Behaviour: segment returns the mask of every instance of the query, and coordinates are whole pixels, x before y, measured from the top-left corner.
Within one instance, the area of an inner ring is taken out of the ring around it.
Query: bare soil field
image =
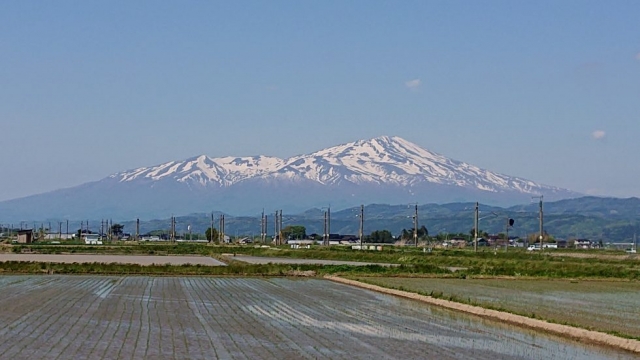
[[[312,259],[267,257],[243,255],[223,254],[233,260],[245,262],[251,264],[266,264],[270,263],[277,264],[306,264],[329,265],[341,265],[364,266],[369,265],[392,266],[399,266],[396,264],[364,262],[350,261],[334,260]]]
[[[616,332],[640,338],[640,282],[625,281],[583,280],[578,281],[564,280],[529,279],[525,280],[513,279],[442,279],[385,277],[363,278],[368,282],[387,287],[397,288],[426,294],[435,293],[444,298],[453,296],[464,301],[503,309],[507,311],[561,323],[574,324],[585,328],[608,332]]]
[[[319,279],[296,280],[281,278],[212,278],[72,276],[1,276],[0,281],[0,337],[0,358],[21,359],[69,359],[73,358],[112,359],[168,358],[185,359],[443,359],[634,359],[634,354],[582,344],[449,311],[418,302]]]
[[[87,254],[24,254],[0,253],[0,262],[9,261],[46,262],[59,263],[115,263],[144,265],[159,264],[182,265],[186,264],[216,266],[226,266],[226,264],[218,260],[209,257],[199,256],[188,256],[170,255],[166,256],[148,255],[109,255]]]

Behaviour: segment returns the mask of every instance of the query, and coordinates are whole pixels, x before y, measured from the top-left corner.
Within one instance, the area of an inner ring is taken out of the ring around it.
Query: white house
[[[90,245],[101,245],[103,244],[101,240],[100,241],[100,236],[97,234],[87,234],[83,235],[85,243],[85,244]]]
[[[65,240],[70,240],[75,238],[77,234],[71,234],[61,233],[63,234],[55,233],[48,233],[47,235],[46,233],[44,239],[47,240],[60,240],[58,239]]]

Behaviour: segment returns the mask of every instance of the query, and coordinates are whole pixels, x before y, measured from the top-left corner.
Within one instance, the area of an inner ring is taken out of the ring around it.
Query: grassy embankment
[[[640,283],[636,281],[598,280],[586,280],[582,281],[555,279],[451,279],[347,276],[348,278],[370,284],[456,302],[543,320],[550,322],[603,332],[625,338],[640,340],[640,318],[631,314],[637,314],[640,301],[635,295],[640,291]]]

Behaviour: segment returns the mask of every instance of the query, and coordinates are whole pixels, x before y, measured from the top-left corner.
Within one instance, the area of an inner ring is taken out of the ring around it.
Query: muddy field
[[[423,304],[323,280],[208,278],[57,276],[2,276],[0,280],[0,337],[0,358],[22,359],[45,358],[137,359],[141,358],[300,359],[414,359],[421,358],[454,359],[632,359],[633,355],[608,349],[592,347],[439,309]]]
[[[640,338],[640,282],[619,281],[557,280],[535,279],[522,280],[512,279],[441,279],[385,277],[375,278],[366,278],[366,281],[379,285],[429,294],[432,292],[442,294],[445,299],[452,295],[465,301],[494,306],[513,312],[563,323],[573,324],[602,331],[617,332]]]
[[[143,255],[108,255],[86,254],[17,254],[5,253],[7,254],[0,254],[0,262],[9,261],[28,261],[41,262],[64,263],[115,263],[144,265],[159,264],[181,265],[185,264],[217,266],[225,266],[226,264],[213,258],[201,256],[185,256],[171,255],[165,256]]]

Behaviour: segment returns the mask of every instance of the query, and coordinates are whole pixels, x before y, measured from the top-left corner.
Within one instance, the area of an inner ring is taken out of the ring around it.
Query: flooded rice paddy
[[[640,282],[634,281],[578,280],[518,279],[431,279],[427,278],[371,277],[367,281],[382,286],[397,288],[429,294],[433,292],[443,294],[445,298],[452,295],[460,299],[501,308],[516,313],[528,315],[534,314],[538,318],[573,324],[602,331],[617,332],[640,338]]]
[[[183,359],[423,359],[633,359],[633,354],[581,344],[432,307],[428,305],[322,280],[239,278],[64,276],[1,276],[0,281],[0,333],[0,358],[23,359],[61,359],[80,358],[103,359],[176,358]]]

